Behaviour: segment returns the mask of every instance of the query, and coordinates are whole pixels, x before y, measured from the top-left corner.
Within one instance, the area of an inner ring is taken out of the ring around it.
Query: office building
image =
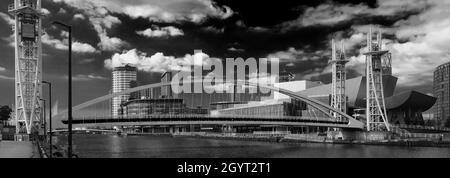
[[[434,73],[434,82],[433,87],[434,95],[437,99],[437,100],[433,108],[433,114],[436,121],[442,125],[448,124],[449,127],[450,123],[449,124],[450,116],[450,62],[437,67]]]
[[[137,68],[132,66],[126,65],[125,66],[119,67],[115,67],[113,70],[113,81],[112,86],[113,90],[112,91],[113,93],[117,93],[126,90],[130,88],[132,83],[137,80]],[[112,107],[112,116],[113,118],[117,117],[121,115],[120,110],[121,112],[121,104],[122,104],[128,100],[130,96],[130,94],[126,94],[113,98]]]

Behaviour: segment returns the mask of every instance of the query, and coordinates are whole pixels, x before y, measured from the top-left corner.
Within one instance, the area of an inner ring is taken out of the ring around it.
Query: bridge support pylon
[[[14,4],[10,4],[8,7],[8,11],[14,18],[14,25],[13,25],[15,44],[15,108],[16,134],[16,139],[25,141],[27,137],[26,134],[32,134],[32,132],[37,132],[40,128],[42,108],[41,98],[42,90],[41,84],[42,80],[42,51],[41,40],[42,30],[41,28],[42,24],[41,17],[43,14],[41,10],[41,0],[14,0]]]
[[[332,90],[331,99],[331,106],[337,110],[342,111],[340,112],[347,113],[347,98],[345,92],[346,71],[345,66],[346,63],[349,62],[346,58],[345,53],[345,47],[342,41],[339,49],[338,49],[334,40],[332,40],[332,58],[329,62],[332,66],[332,79],[331,92]],[[345,117],[337,113],[332,111],[331,113],[334,118],[339,121],[344,121]]]
[[[390,131],[390,127],[388,121],[385,104],[382,78],[383,76],[383,72],[390,72],[385,69],[390,69],[390,62],[386,64],[386,56],[389,56],[389,51],[382,49],[382,35],[380,29],[375,35],[375,40],[373,31],[371,27],[367,37],[367,46],[368,52],[364,53],[366,56],[366,119],[367,117],[366,125],[367,131]]]

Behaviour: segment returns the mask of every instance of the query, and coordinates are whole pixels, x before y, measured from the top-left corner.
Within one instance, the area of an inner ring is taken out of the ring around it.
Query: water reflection
[[[216,158],[231,158],[235,157],[252,158],[399,158],[424,158],[442,158],[440,157],[450,158],[450,148],[414,147],[406,147],[355,145],[308,144],[304,143],[300,144],[257,142],[229,140],[200,139],[196,138],[174,138],[167,136],[125,136],[127,137],[112,135],[74,135],[75,152],[82,157],[119,157],[123,158],[132,157],[154,157],[189,158],[193,157]],[[58,138],[59,142],[65,138]]]

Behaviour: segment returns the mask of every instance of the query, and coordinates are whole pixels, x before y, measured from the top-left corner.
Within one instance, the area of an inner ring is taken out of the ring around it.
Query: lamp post
[[[68,158],[72,158],[72,27],[63,23],[56,21],[52,22],[53,25],[58,25],[64,27],[66,31],[67,31],[69,35],[68,38],[69,38],[68,43],[68,60],[69,58],[68,67]]]
[[[49,100],[48,98],[49,104],[49,108],[50,106],[49,113],[49,154],[50,152],[49,157],[52,158],[52,127],[52,85],[51,83],[46,81],[42,81],[43,84],[47,84],[49,88],[48,89],[49,93],[48,91]]]
[[[43,119],[44,133],[44,138],[46,138],[46,100],[44,99],[40,99],[43,103],[43,107],[44,105],[43,110]]]

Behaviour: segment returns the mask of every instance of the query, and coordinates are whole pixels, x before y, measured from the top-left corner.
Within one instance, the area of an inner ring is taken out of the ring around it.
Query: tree
[[[0,107],[0,121],[7,121],[9,120],[11,116],[12,110],[9,106],[5,105],[5,106]]]

